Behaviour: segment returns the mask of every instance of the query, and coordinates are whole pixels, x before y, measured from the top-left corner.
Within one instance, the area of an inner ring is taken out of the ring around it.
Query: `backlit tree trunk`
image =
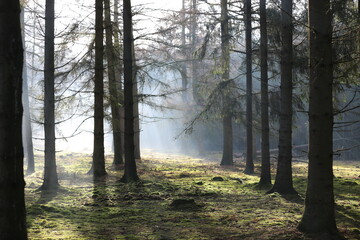
[[[103,36],[103,0],[96,0],[95,3],[96,12],[95,25],[95,68],[94,93],[95,97],[94,112],[94,134],[93,157],[93,163],[92,168],[94,178],[101,177],[107,175],[105,168],[104,145],[104,114],[103,109],[104,85],[103,81],[104,71],[103,59],[104,55]]]
[[[262,133],[261,140],[261,168],[260,185],[266,185],[271,184],[270,159],[269,144],[269,109],[268,86],[268,66],[267,62],[268,56],[267,29],[266,4],[266,0],[260,0],[260,31],[261,39],[260,46],[261,68],[261,127]]]
[[[44,179],[41,189],[47,190],[50,189],[56,189],[59,185],[58,180],[56,163],[55,132],[55,92],[54,85],[55,79],[54,56],[54,38],[55,40],[54,29],[55,17],[54,0],[46,0],[45,21],[45,52],[44,75],[44,84],[45,88],[44,95],[44,119],[45,141],[45,156]]]
[[[116,65],[120,63],[116,59],[116,54],[113,42],[113,29],[111,19],[111,15],[110,0],[104,0],[105,14],[106,38],[106,52],[108,68],[109,87],[111,110],[111,115],[113,135],[114,153],[114,158],[113,162],[115,166],[123,163],[122,141],[120,124],[121,108],[119,97],[118,87],[118,83],[116,80]]]
[[[124,54],[124,93],[125,115],[125,168],[124,175],[122,179],[123,182],[130,182],[137,181],[139,178],[137,172],[135,157],[134,130],[134,92],[133,88],[135,87],[134,80],[134,69],[133,48],[134,41],[132,31],[132,17],[131,0],[123,0],[123,14],[124,36],[123,42]]]
[[[300,223],[299,228],[302,232],[336,235],[337,231],[334,208],[333,179],[333,96],[332,92],[333,80],[332,39],[332,13],[329,0],[309,0],[310,51],[310,89],[309,112],[309,159],[308,182],[306,194],[304,214]],[[329,235],[326,239],[332,239]]]
[[[22,133],[24,150],[24,154],[27,160],[27,169],[26,173],[31,174],[35,172],[35,167],[33,147],[32,132],[29,101],[28,86],[28,79],[26,63],[26,51],[24,51],[23,77],[23,85],[22,90],[23,88],[22,101],[24,110],[23,115],[23,125]],[[23,46],[25,46],[25,34],[24,29],[25,25],[24,20],[24,8],[22,5],[21,10],[21,18],[22,36]]]
[[[186,62],[188,59],[188,52],[186,48],[186,25],[185,20],[186,22],[185,9],[185,0],[182,0],[182,8],[181,19],[182,23],[181,25],[182,29],[181,36],[181,42],[182,54],[184,58],[183,61],[185,62],[181,63],[181,71],[180,71],[182,82],[182,99],[184,103],[187,103],[188,99],[187,92],[188,82],[187,71]]]
[[[292,91],[293,87],[292,80],[293,54],[293,41],[292,4],[292,0],[282,0],[281,5],[282,10],[281,15],[282,28],[281,35],[281,77],[280,96],[281,100],[280,105],[280,115],[279,138],[279,146],[278,163],[276,176],[274,186],[269,192],[276,192],[284,194],[290,194],[297,193],[293,187],[292,172]]]
[[[22,81],[23,53],[21,32],[20,19],[20,8],[19,1],[10,1],[0,0],[0,87],[0,187],[0,239],[9,240],[15,239],[22,240],[27,240],[25,204],[24,199],[24,190],[23,159],[22,136],[21,126],[22,126]]]
[[[223,154],[221,162],[221,165],[233,165],[233,138],[232,119],[231,102],[230,104],[231,92],[231,84],[226,84],[223,90],[223,144]],[[229,21],[228,12],[228,0],[221,0],[221,39],[222,61],[222,81],[229,81],[229,76],[230,54],[229,43],[230,39],[228,21]]]
[[[252,101],[252,38],[251,33],[252,35],[251,12],[251,0],[245,0],[245,15],[246,17],[245,21],[246,55],[246,114],[246,123],[247,141],[246,162],[245,173],[250,174],[254,173],[253,152],[253,134]]]

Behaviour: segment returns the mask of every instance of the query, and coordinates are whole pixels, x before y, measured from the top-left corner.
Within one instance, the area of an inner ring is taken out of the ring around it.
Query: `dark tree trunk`
[[[231,91],[230,84],[226,84],[227,88],[223,89],[223,139],[223,154],[222,159],[220,165],[233,165],[233,138],[232,119],[232,115],[230,99],[231,96],[230,91]],[[222,81],[227,82],[229,81],[230,54],[229,44],[230,38],[229,31],[229,27],[228,20],[229,22],[228,11],[228,0],[221,0],[221,39],[222,61]]]
[[[23,53],[21,32],[20,19],[20,8],[19,1],[0,1],[0,94],[0,214],[0,238],[6,240],[11,240],[16,239],[23,240],[27,240],[26,219],[24,193],[23,157],[22,138],[22,130],[21,132],[23,108],[22,107],[22,81]]]
[[[133,99],[134,97],[133,104],[134,124],[134,155],[136,160],[141,160],[140,143],[140,128],[139,107],[138,86],[137,78],[137,74],[138,68],[137,70],[136,62],[134,44],[134,39],[132,42],[132,67],[133,73],[132,77],[133,77],[132,83],[133,81]],[[133,40],[133,32],[131,29],[132,38]]]
[[[55,128],[55,93],[54,84],[55,80],[54,55],[54,29],[55,17],[54,0],[46,0],[45,25],[45,52],[44,75],[44,83],[45,87],[44,96],[44,119],[45,141],[45,156],[44,179],[43,185],[40,188],[44,190],[55,189],[59,187],[57,172],[56,167]]]
[[[118,85],[117,87],[118,82],[116,80],[116,65],[120,63],[117,61],[116,54],[112,38],[113,30],[111,19],[111,15],[110,0],[104,0],[105,14],[106,38],[106,52],[108,68],[109,87],[111,110],[111,115],[113,135],[114,153],[114,157],[113,164],[115,166],[123,163],[122,140],[121,134],[120,115],[121,107],[119,98]]]
[[[114,38],[115,42],[114,42],[116,57],[115,55],[117,64],[115,66],[115,70],[116,74],[115,74],[117,86],[118,88],[118,93],[120,108],[120,121],[121,143],[122,141],[121,148],[122,156],[124,156],[124,131],[125,133],[124,124],[125,119],[124,114],[124,100],[123,85],[122,81],[123,69],[123,63],[122,56],[123,52],[122,43],[119,36],[120,30],[119,17],[120,19],[119,8],[119,0],[114,0],[114,32],[113,30]]]
[[[261,128],[262,132],[261,139],[261,168],[260,185],[270,185],[271,183],[270,161],[269,140],[269,112],[268,83],[268,66],[267,61],[268,57],[267,32],[267,27],[266,4],[266,0],[260,0],[260,31],[261,39],[260,46],[261,68]]]
[[[281,13],[282,22],[281,41],[282,46],[281,49],[281,67],[280,106],[279,144],[278,163],[276,176],[274,186],[269,192],[277,192],[283,194],[297,194],[293,187],[292,172],[292,91],[293,87],[292,80],[293,52],[293,39],[292,41],[293,33],[292,10],[292,0],[282,0],[281,5],[282,12]]]
[[[253,152],[253,130],[252,107],[252,40],[251,33],[252,35],[251,12],[251,0],[245,0],[245,14],[246,18],[245,21],[246,55],[246,114],[246,123],[247,141],[246,162],[245,173],[250,174],[254,173]]]
[[[33,147],[32,130],[31,126],[30,109],[29,103],[28,84],[28,80],[26,62],[26,51],[24,51],[23,77],[23,83],[22,90],[23,88],[22,101],[24,110],[23,115],[22,135],[23,141],[24,150],[24,154],[27,160],[27,169],[26,173],[31,174],[35,172],[35,165]],[[24,20],[24,9],[22,6],[21,11],[21,17],[22,37],[22,41],[24,47],[25,45],[25,34],[24,29],[25,25]]]
[[[310,89],[309,112],[309,159],[308,182],[305,203],[305,208],[303,216],[299,226],[300,230],[307,233],[325,234],[329,234],[328,239],[332,239],[331,235],[338,235],[335,219],[333,184],[333,99],[332,89],[333,83],[332,39],[332,13],[329,0],[309,0],[309,7],[310,45]]]
[[[134,70],[133,47],[134,41],[132,31],[132,17],[131,0],[123,0],[123,14],[124,36],[123,42],[124,54],[124,93],[125,115],[125,168],[124,175],[122,179],[123,182],[129,182],[138,181],[139,179],[137,172],[135,157],[134,130],[134,91],[133,89],[135,85],[133,81],[134,81]]]
[[[104,145],[104,114],[103,109],[104,85],[103,81],[104,71],[103,59],[104,55],[103,36],[103,0],[96,0],[95,3],[96,12],[95,25],[95,68],[94,93],[95,97],[94,112],[94,136],[93,157],[93,161],[92,170],[94,178],[102,177],[107,175],[105,168]]]

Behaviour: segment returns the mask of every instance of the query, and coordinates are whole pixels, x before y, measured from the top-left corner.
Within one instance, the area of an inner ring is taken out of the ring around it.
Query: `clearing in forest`
[[[266,189],[257,189],[259,178],[259,166],[257,162],[254,176],[243,174],[244,160],[237,158],[235,167],[219,167],[220,156],[214,154],[201,158],[195,158],[183,155],[153,153],[148,151],[138,163],[140,182],[132,184],[125,184],[118,181],[122,175],[122,171],[114,171],[109,165],[107,169],[109,176],[103,181],[93,183],[92,176],[86,174],[91,165],[91,155],[71,153],[58,155],[58,169],[61,188],[55,192],[42,193],[36,190],[42,183],[42,166],[38,164],[36,173],[26,177],[26,202],[27,206],[29,239],[130,239],[172,240],[189,239],[235,240],[242,239],[309,239],[295,229],[303,212],[303,197],[305,192],[307,163],[302,161],[294,162],[294,185],[300,196],[282,196],[278,194],[265,195]],[[360,239],[360,161],[355,162],[334,162],[336,206],[338,227],[347,239]],[[37,154],[38,163],[43,156]],[[272,163],[272,171],[275,172],[275,163]],[[107,156],[107,162],[111,162],[111,156]]]

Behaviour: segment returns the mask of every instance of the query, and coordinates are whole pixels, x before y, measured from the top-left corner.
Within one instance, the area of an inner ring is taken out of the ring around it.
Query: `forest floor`
[[[266,190],[256,187],[259,180],[259,163],[256,163],[255,175],[247,175],[243,174],[244,160],[237,157],[235,167],[219,167],[221,156],[215,153],[206,157],[198,158],[182,155],[153,153],[148,151],[143,154],[143,159],[138,163],[140,182],[131,184],[119,183],[122,171],[111,170],[111,156],[107,156],[109,176],[101,182],[94,183],[91,175],[86,174],[91,165],[91,154],[70,153],[58,154],[58,170],[61,187],[58,191],[46,192],[37,191],[42,182],[42,156],[38,154],[36,172],[26,177],[26,203],[27,207],[29,239],[101,239],[152,240],[209,239],[213,240],[268,239],[312,239],[296,230],[302,214],[306,183],[307,162],[295,161],[293,165],[294,185],[300,195],[284,196],[277,194],[265,194]],[[334,165],[335,183],[336,214],[339,231],[348,239],[360,239],[360,161],[335,161]],[[274,162],[271,170],[275,172]]]

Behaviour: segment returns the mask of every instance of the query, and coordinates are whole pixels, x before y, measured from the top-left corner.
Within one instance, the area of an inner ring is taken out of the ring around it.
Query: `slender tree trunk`
[[[93,157],[93,161],[92,170],[94,178],[102,177],[107,175],[105,168],[104,145],[104,114],[103,109],[104,85],[103,81],[104,71],[103,59],[104,55],[103,36],[103,0],[95,0],[96,15],[95,22],[95,68],[94,93],[95,97],[94,112],[94,136]]]
[[[28,88],[28,84],[26,70],[25,61],[24,59],[23,80],[23,94],[22,99],[24,108],[23,121],[23,140],[24,150],[25,156],[27,160],[27,169],[26,173],[31,174],[35,172],[35,166],[34,155],[33,146],[32,131],[30,113],[29,99]]]
[[[133,47],[134,41],[132,31],[132,17],[131,0],[123,0],[123,14],[124,36],[123,42],[124,50],[124,88],[125,120],[125,168],[124,175],[122,178],[122,182],[129,182],[138,181],[139,179],[137,172],[135,157],[134,130],[134,91],[133,89],[135,85],[133,81],[134,81],[134,70]]]
[[[116,62],[115,68],[116,74],[115,74],[118,91],[119,100],[120,108],[120,122],[121,140],[122,144],[121,145],[121,155],[124,156],[124,131],[125,133],[124,124],[125,119],[124,114],[124,97],[122,80],[123,70],[123,62],[122,58],[123,50],[121,41],[119,36],[120,34],[120,27],[119,20],[120,16],[119,11],[119,0],[114,0],[114,33],[113,31],[115,43],[114,41],[114,43],[116,55]]]
[[[310,45],[310,89],[309,112],[309,159],[308,182],[306,194],[304,214],[300,223],[299,228],[302,232],[334,235],[338,235],[335,219],[333,184],[333,98],[332,90],[333,82],[332,39],[332,13],[329,0],[309,0],[309,7]],[[334,239],[328,235],[327,239]]]
[[[181,62],[181,70],[180,72],[182,80],[182,98],[184,103],[186,103],[188,100],[187,93],[188,81],[187,74],[187,70],[186,63],[188,59],[188,52],[186,49],[186,32],[185,34],[186,28],[185,23],[186,19],[185,12],[185,0],[182,0],[182,31],[181,35],[182,49],[182,53],[184,57],[183,62],[182,64]]]
[[[135,146],[134,153],[135,159],[139,160],[141,159],[140,146],[140,123],[139,112],[139,108],[138,104],[139,104],[138,92],[137,73],[137,68],[135,64],[135,57],[134,44],[133,47],[133,51],[132,49],[133,55],[133,81],[133,95],[134,99],[133,103],[134,109],[134,148]]]
[[[6,240],[18,239],[23,240],[27,240],[26,219],[24,193],[25,181],[24,183],[23,164],[22,131],[21,132],[23,110],[21,101],[22,85],[23,54],[20,19],[20,8],[19,1],[0,1],[0,9],[5,11],[0,11],[0,112],[0,214],[0,238]]]
[[[245,14],[246,18],[245,22],[246,54],[246,97],[246,120],[247,124],[246,127],[247,137],[247,141],[246,162],[245,173],[250,174],[254,173],[253,152],[253,130],[252,107],[252,40],[251,33],[252,35],[251,12],[252,11],[251,4],[251,0],[245,0],[245,9],[246,13]]]
[[[281,5],[282,10],[281,17],[282,26],[281,39],[282,43],[281,52],[281,67],[280,106],[280,115],[279,138],[279,144],[278,163],[276,176],[274,186],[269,192],[277,192],[283,194],[295,194],[297,193],[293,187],[292,172],[292,91],[293,87],[292,80],[293,52],[293,39],[292,41],[293,34],[292,11],[292,0],[282,0]]]
[[[44,75],[44,83],[45,87],[44,96],[44,119],[45,141],[45,158],[44,177],[44,181],[41,189],[45,190],[54,189],[58,188],[59,185],[56,167],[55,128],[55,93],[54,84],[55,80],[54,55],[54,37],[55,9],[54,0],[46,0],[45,21],[45,52]]]
[[[202,99],[200,94],[199,91],[200,85],[199,87],[198,70],[198,61],[196,58],[195,54],[197,42],[197,34],[196,36],[197,30],[197,0],[191,0],[192,5],[191,6],[191,24],[190,28],[191,40],[191,49],[192,55],[191,68],[192,84],[192,88],[193,98],[196,104],[200,105],[203,103],[203,99]]]
[[[22,101],[24,110],[23,115],[22,135],[23,141],[24,150],[24,154],[27,160],[27,174],[31,174],[35,172],[35,167],[33,147],[32,133],[30,113],[29,99],[28,88],[28,79],[26,63],[26,51],[24,51],[23,77],[23,83],[22,90],[23,88]],[[22,43],[25,48],[25,35],[24,30],[25,26],[24,19],[24,6],[21,9],[21,17],[22,39]]]
[[[223,154],[222,159],[220,165],[233,165],[233,135],[232,122],[231,99],[231,84],[226,84],[227,88],[223,89],[223,142]],[[222,81],[229,81],[230,63],[230,53],[229,44],[230,40],[229,27],[228,20],[229,22],[228,9],[228,0],[221,0],[221,38],[222,60]]]
[[[268,56],[268,49],[267,27],[266,4],[266,0],[260,0],[260,31],[261,39],[260,46],[261,68],[261,128],[262,132],[261,137],[261,168],[260,185],[270,185],[271,183],[270,161],[269,140],[269,111],[268,82],[268,66],[267,62]]]
[[[119,64],[116,60],[116,54],[112,36],[113,30],[111,19],[111,15],[110,0],[104,0],[105,14],[106,38],[106,52],[108,67],[109,88],[111,109],[113,135],[114,151],[114,156],[113,165],[115,166],[123,163],[122,148],[122,141],[120,123],[121,107],[118,94],[119,95],[117,83],[116,78],[116,65]]]

